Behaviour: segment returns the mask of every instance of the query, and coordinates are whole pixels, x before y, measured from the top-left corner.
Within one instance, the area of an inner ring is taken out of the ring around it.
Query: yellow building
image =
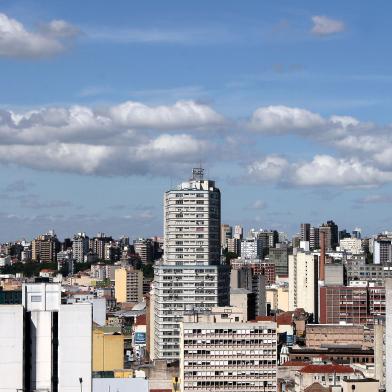
[[[141,270],[137,270],[132,267],[123,267],[115,270],[115,297],[118,303],[122,303],[129,302],[133,302],[137,303],[143,300],[143,273]]]
[[[93,371],[112,371],[124,368],[124,336],[119,333],[119,328],[113,327],[104,327],[100,328],[94,328],[93,333]]]

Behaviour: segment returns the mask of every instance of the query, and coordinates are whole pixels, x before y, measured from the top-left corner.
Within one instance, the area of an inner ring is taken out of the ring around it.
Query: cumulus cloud
[[[224,118],[208,106],[194,101],[179,101],[171,106],[163,106],[151,107],[138,102],[129,101],[110,109],[112,119],[120,124],[132,127],[142,127],[162,129],[194,128],[215,125],[220,125],[224,123]]]
[[[22,23],[9,17],[5,13],[0,13],[0,56],[22,58],[32,58],[50,56],[62,52],[66,47],[65,37],[68,39],[77,35],[77,28],[66,22],[58,20],[50,22],[46,27],[46,33],[43,31],[28,31]]]
[[[250,121],[250,127],[253,129],[258,131],[278,134],[296,131],[304,131],[313,128],[317,128],[324,125],[325,121],[321,116],[304,109],[287,107],[288,106],[277,105],[279,106],[270,106],[258,108],[253,114]]]
[[[248,166],[247,170],[249,178],[255,181],[273,181],[278,180],[284,177],[284,172],[288,169],[289,165],[288,161],[284,158],[279,156],[272,155],[264,158],[265,159],[255,161]]]
[[[14,164],[41,170],[64,171],[85,174],[116,175],[149,174],[163,173],[171,165],[176,165],[179,169],[205,158],[212,151],[217,152],[217,143],[212,142],[214,135],[209,134],[207,140],[205,130],[218,128],[225,122],[224,118],[209,106],[192,101],[179,101],[172,105],[152,107],[134,101],[110,107],[93,108],[84,106],[78,106],[36,109],[22,112],[0,109],[0,162],[4,164]],[[199,129],[204,131],[197,136]]]
[[[312,17],[313,26],[311,32],[316,35],[325,36],[342,32],[345,30],[345,25],[342,21],[334,19],[325,16],[317,15]]]
[[[392,181],[392,172],[382,170],[370,164],[364,163],[354,158],[346,159],[338,158],[328,155],[317,155],[310,161],[306,162],[290,162],[285,158],[277,156],[269,156],[260,161],[256,161],[250,164],[247,169],[249,181],[258,182],[270,181],[275,183],[293,186],[309,187],[328,186],[351,187],[376,186]]]

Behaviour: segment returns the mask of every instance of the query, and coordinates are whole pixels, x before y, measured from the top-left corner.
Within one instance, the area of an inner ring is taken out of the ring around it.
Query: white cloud
[[[284,175],[285,170],[289,167],[289,163],[286,159],[279,156],[271,155],[261,160],[255,161],[248,166],[247,169],[248,175],[251,180],[264,182],[265,181],[278,181],[285,176]]]
[[[63,20],[54,20],[50,22],[42,25],[41,30],[45,33],[51,35],[55,37],[74,37],[80,34],[82,32],[77,27]]]
[[[261,209],[265,209],[267,205],[265,201],[258,199],[260,200],[257,200],[253,203],[252,204],[250,207],[252,209],[260,210]]]
[[[321,36],[325,36],[345,31],[345,25],[342,21],[319,15],[317,15],[312,17],[313,26],[311,30],[313,34]]]
[[[288,162],[285,158],[278,156],[269,156],[262,160],[254,162],[248,166],[247,171],[249,181],[254,182],[270,182],[292,186],[309,187],[326,186],[353,187],[374,186],[392,182],[392,172],[382,170],[370,164],[364,163],[355,158],[347,159],[336,158],[329,155],[316,155],[310,162]]]
[[[304,109],[287,107],[287,106],[280,105],[278,106],[271,106],[258,108],[253,114],[250,121],[250,127],[254,130],[263,132],[279,134],[291,132],[305,131],[314,128],[319,128],[325,124],[325,120],[319,115]]]
[[[213,110],[213,109],[206,105],[192,101],[177,101],[173,106],[163,106],[151,107],[139,102],[128,101],[120,105],[111,108],[110,112],[113,120],[122,125],[133,127],[141,127],[163,129],[196,128],[206,126],[220,125],[224,123],[224,118]]]
[[[294,173],[291,180],[295,185],[306,186],[341,186],[345,187],[366,186],[378,185],[384,183],[392,181],[392,172],[384,172],[375,167],[363,163],[354,158],[350,159],[340,159],[327,155],[316,155],[311,162],[295,165],[294,169]]]
[[[76,35],[76,28],[64,21],[53,21],[49,23],[51,34],[46,34],[39,32],[28,31],[19,21],[8,17],[5,13],[0,13],[0,56],[8,57],[27,58],[43,57],[53,55],[63,51],[65,48],[65,42],[62,38],[70,38],[70,34],[72,29]]]

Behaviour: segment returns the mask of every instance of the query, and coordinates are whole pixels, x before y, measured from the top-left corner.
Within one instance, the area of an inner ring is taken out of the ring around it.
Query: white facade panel
[[[31,313],[31,329],[30,327],[32,345],[31,349],[32,359],[31,367],[32,371],[32,388],[42,390],[51,390],[52,366],[52,312],[48,311],[35,311]]]
[[[0,308],[0,390],[3,392],[14,392],[18,389],[23,389],[23,330],[24,310],[21,305],[1,305]]]
[[[81,392],[79,379],[82,378],[82,386],[83,392],[91,392],[92,352],[92,305],[87,303],[82,304],[61,305],[59,315],[59,391],[64,392]]]

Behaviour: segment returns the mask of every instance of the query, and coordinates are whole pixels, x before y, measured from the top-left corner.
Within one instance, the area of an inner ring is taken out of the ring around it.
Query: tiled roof
[[[324,387],[320,384],[316,382],[312,384],[303,390],[305,391],[303,392],[329,392],[330,389],[328,387]]]
[[[308,365],[309,363],[304,361],[294,360],[290,360],[281,365],[279,366],[299,366],[304,367]]]
[[[326,374],[341,373],[354,373],[354,370],[349,366],[333,364],[324,364],[320,365],[314,364],[309,364],[311,365],[307,365],[301,369],[300,370],[301,373],[322,373]]]

